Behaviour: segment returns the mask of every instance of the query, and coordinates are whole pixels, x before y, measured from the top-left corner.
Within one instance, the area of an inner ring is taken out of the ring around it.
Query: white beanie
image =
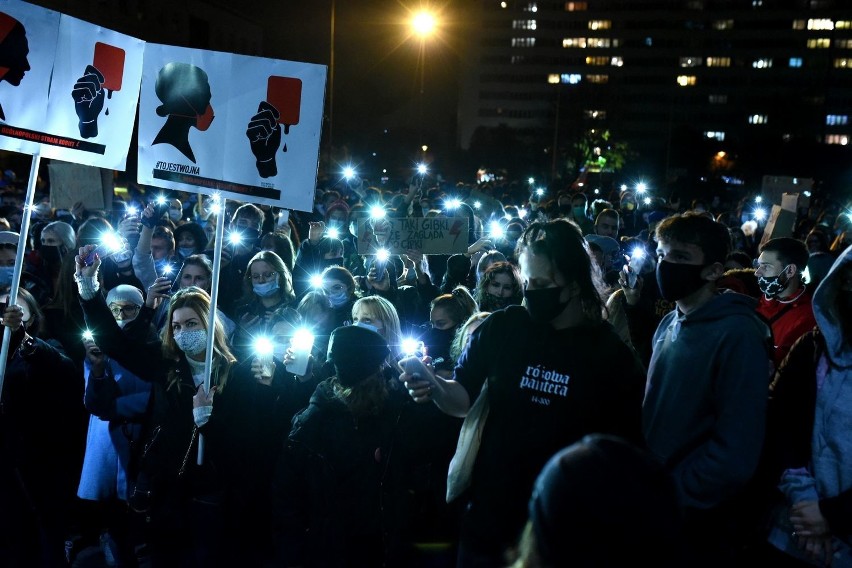
[[[122,284],[113,288],[108,292],[106,300],[108,304],[121,301],[128,302],[140,307],[143,305],[144,301],[141,291],[132,285]]]

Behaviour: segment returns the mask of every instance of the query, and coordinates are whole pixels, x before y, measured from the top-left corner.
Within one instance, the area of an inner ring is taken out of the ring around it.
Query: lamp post
[[[418,64],[420,72],[419,99],[419,141],[423,143],[423,125],[425,78],[425,54],[426,40],[433,36],[437,32],[438,23],[434,14],[428,10],[421,10],[412,15],[411,26],[412,33],[420,39],[418,58]]]

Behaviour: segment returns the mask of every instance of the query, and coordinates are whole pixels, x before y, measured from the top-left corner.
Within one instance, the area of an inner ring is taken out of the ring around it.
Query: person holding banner
[[[215,565],[220,560],[242,558],[249,566],[267,540],[262,536],[269,526],[268,494],[274,460],[293,413],[307,402],[307,395],[279,361],[264,365],[255,357],[238,363],[228,346],[221,321],[215,321],[210,392],[203,391],[210,307],[210,295],[195,286],[177,291],[170,299],[166,327],[161,340],[148,343],[122,334],[99,289],[97,274],[100,262],[91,245],[78,249],[75,276],[85,317],[90,329],[97,334],[102,351],[143,380],[151,383],[154,403],[146,429],[146,443],[135,488],[128,499],[132,508],[146,516],[153,566]],[[196,464],[197,439],[203,433],[207,442],[202,466]],[[150,321],[153,310],[141,310],[136,323]]]

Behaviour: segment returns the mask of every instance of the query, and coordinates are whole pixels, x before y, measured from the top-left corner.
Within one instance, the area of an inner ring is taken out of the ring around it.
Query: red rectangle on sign
[[[103,88],[112,91],[116,91],[121,90],[125,58],[125,50],[100,42],[96,42],[93,61],[93,66],[101,72],[104,77]]]
[[[276,108],[280,114],[279,123],[292,126],[298,124],[300,115],[302,80],[288,77],[270,76],[268,80],[267,95],[267,102]]]

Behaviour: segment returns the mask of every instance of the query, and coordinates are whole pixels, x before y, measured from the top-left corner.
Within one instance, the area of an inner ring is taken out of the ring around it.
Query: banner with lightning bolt
[[[467,217],[412,218],[395,218],[367,219],[359,221],[358,230],[358,253],[366,255],[376,254],[380,250],[386,250],[391,254],[400,254],[410,250],[416,250],[426,254],[453,254],[466,252],[468,248],[468,228],[469,221]]]

